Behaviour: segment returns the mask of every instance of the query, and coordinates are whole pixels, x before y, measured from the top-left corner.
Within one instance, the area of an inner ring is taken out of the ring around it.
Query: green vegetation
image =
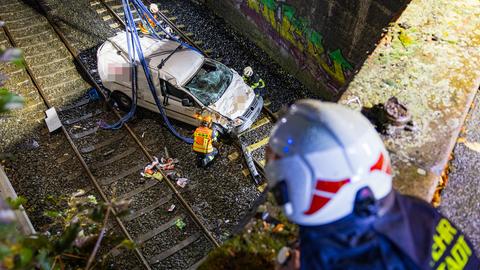
[[[17,95],[9,91],[5,88],[0,88],[0,113],[4,113],[13,109],[17,109],[22,107],[24,102],[24,101],[23,97]]]
[[[86,194],[81,190],[70,196],[55,198],[51,195],[47,199],[51,204],[51,208],[43,214],[51,220],[47,226],[41,229],[41,233],[30,235],[23,235],[18,229],[14,210],[23,211],[21,205],[26,205],[26,200],[21,197],[14,199],[8,198],[6,202],[0,200],[0,269],[39,269],[46,270],[69,269],[102,269],[110,252],[98,256],[97,252],[101,244],[106,245],[112,250],[116,248],[133,248],[134,244],[128,240],[116,238],[111,234],[107,233],[107,222],[113,209],[119,214],[128,214],[129,201],[120,201],[107,204],[98,202],[94,196]],[[22,107],[25,99],[3,87],[8,77],[0,72],[0,115]],[[12,63],[20,68],[24,66],[22,51],[18,49],[0,47],[0,63]],[[0,20],[0,28],[4,23]]]
[[[94,269],[104,268],[102,264],[109,254],[105,254],[98,258],[96,253],[102,241],[112,248],[133,248],[133,242],[118,238],[106,233],[106,223],[113,208],[121,214],[127,214],[129,201],[121,201],[110,204],[98,203],[95,197],[91,195],[87,195],[81,190],[68,197],[50,199],[53,208],[43,214],[51,219],[51,223],[38,234],[30,235],[22,235],[16,228],[15,216],[12,209],[19,209],[20,205],[27,202],[22,198],[7,201],[8,205],[1,203],[0,208],[0,269]],[[63,211],[55,209],[62,206],[66,206]]]
[[[280,225],[274,225],[266,222],[259,218],[252,219],[242,232],[229,240],[220,247],[210,253],[207,259],[199,268],[200,270],[207,269],[274,269],[277,252],[284,246],[293,244],[297,240],[298,228],[295,224],[289,223],[285,216],[281,213],[277,207],[272,206],[273,202],[273,198],[269,196],[268,201],[263,205],[259,207],[259,211],[267,210],[270,214],[280,221]]]
[[[2,87],[5,83],[5,81],[9,78],[0,72],[0,113],[4,113],[10,110],[20,108],[23,106],[24,100],[23,98],[13,93]],[[20,67],[24,66],[23,65],[23,61],[22,50],[15,48],[8,48],[0,47],[0,63],[12,63]],[[5,24],[0,20],[0,28]]]

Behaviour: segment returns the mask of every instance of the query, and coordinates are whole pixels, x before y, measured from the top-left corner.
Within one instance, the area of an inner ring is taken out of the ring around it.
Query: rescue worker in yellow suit
[[[152,3],[149,7],[149,9],[152,14],[157,21],[158,21],[158,17],[157,14],[159,11],[158,5]],[[142,33],[146,35],[149,34],[149,30],[147,26],[145,26],[143,21],[142,21],[137,24],[137,25]],[[149,23],[153,29],[156,29],[156,25],[154,21],[149,18],[145,15]]]
[[[248,65],[243,71],[243,75],[242,77],[245,83],[251,87],[254,91],[257,97],[260,96],[264,97],[265,93],[265,83],[256,72],[254,72],[252,68]]]
[[[212,129],[212,121],[210,116],[206,116],[202,118],[201,125],[195,130],[194,134],[193,151],[197,153],[197,165],[200,167],[207,167],[214,159],[218,153],[218,150],[213,146],[213,142],[216,142],[218,137],[218,132],[214,126]]]

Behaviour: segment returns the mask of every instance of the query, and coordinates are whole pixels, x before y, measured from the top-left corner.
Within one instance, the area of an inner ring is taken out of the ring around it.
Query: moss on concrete
[[[431,200],[440,175],[445,166],[464,118],[480,82],[480,2],[473,0],[414,0],[397,21],[388,28],[388,33],[364,65],[342,97],[340,102],[358,110],[362,106],[369,107],[386,101],[390,96],[395,96],[407,106],[417,127],[416,131],[406,132],[384,137],[385,144],[391,153],[394,166],[395,186],[402,192],[421,197],[426,200]],[[352,102],[358,98],[359,102]]]
[[[242,232],[229,240],[220,247],[211,252],[204,263],[199,268],[200,270],[205,269],[270,269],[274,269],[277,252],[284,246],[291,244],[295,241],[298,233],[298,226],[288,222],[286,218],[273,203],[273,199],[270,193],[265,204],[258,208],[262,211],[268,211],[274,217],[280,220],[282,225],[275,228],[274,225],[266,223],[261,218],[256,218],[252,219]]]

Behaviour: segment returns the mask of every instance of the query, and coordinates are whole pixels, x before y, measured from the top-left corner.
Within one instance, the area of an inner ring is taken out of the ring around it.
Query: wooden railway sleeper
[[[91,84],[97,88],[105,101],[106,99],[105,93],[101,91],[101,87],[91,75],[88,69],[78,56],[78,51],[71,46],[61,31],[41,5],[38,7],[44,11],[46,19],[47,19],[59,37],[72,55],[77,61],[80,67],[85,73]],[[219,244],[207,228],[202,223],[197,215],[193,211],[193,210],[180,193],[172,183],[171,181],[164,181],[169,187],[181,204],[187,211],[196,224],[197,224],[204,234],[215,247],[219,247]],[[123,126],[151,163],[155,160],[153,157],[145,146],[141,142],[138,137],[133,131],[126,122]],[[159,165],[155,166],[165,180],[169,178],[164,174]],[[117,118],[120,119],[121,117],[117,111],[112,109]],[[142,258],[142,262],[146,262],[144,256],[138,251],[138,255]],[[123,232],[123,229],[128,234],[122,222],[119,221]],[[97,181],[95,187],[101,190],[99,183]],[[107,7],[108,7],[104,0],[99,0]],[[150,265],[146,268],[150,269]],[[109,103],[108,106],[112,106]],[[104,194],[103,191],[100,193]],[[78,154],[80,154],[77,149]],[[86,168],[90,171],[88,167]]]
[[[66,137],[76,156],[98,192],[102,198],[103,201],[108,202],[108,199],[90,170],[88,166],[77,148],[65,127],[61,125],[61,129],[65,137]],[[36,79],[27,63],[25,63],[25,69],[28,74],[32,80],[32,82],[43,100],[47,108],[51,108],[52,107],[44,92],[42,88]],[[65,46],[69,47],[68,43],[65,38],[64,38],[48,16],[46,12],[41,5],[37,3],[39,8],[45,13],[46,18],[52,26],[59,37],[65,44]],[[115,217],[115,221],[116,220],[124,235],[131,241],[133,241],[133,239],[130,235],[121,221],[116,214],[116,212],[113,208],[112,213]],[[151,269],[150,266],[139,249],[136,246],[134,249],[137,255],[147,269]],[[8,30],[8,28],[5,24],[3,27],[6,35],[13,47],[17,47],[17,44],[13,38]]]

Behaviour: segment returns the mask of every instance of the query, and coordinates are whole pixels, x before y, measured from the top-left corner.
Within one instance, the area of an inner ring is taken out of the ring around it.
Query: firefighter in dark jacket
[[[358,112],[350,110],[338,104],[309,100],[303,100],[295,103],[273,129],[267,150],[266,172],[271,190],[288,218],[299,225],[299,249],[292,248],[282,257],[280,269],[398,269],[436,269],[440,270],[457,269],[480,269],[480,264],[470,241],[455,225],[427,203],[418,199],[400,194],[393,190],[389,155],[376,131],[366,118]]]
[[[245,68],[244,68],[242,77],[245,83],[251,87],[254,91],[257,97],[258,96],[262,96],[262,98],[265,94],[265,83],[256,72],[254,72],[252,68],[249,66]]]
[[[197,164],[201,167],[205,167],[211,163],[214,159],[218,153],[218,150],[213,146],[213,142],[216,142],[218,137],[218,131],[214,126],[212,129],[212,121],[210,115],[202,117],[201,125],[195,130],[194,135],[193,149],[197,154]]]

